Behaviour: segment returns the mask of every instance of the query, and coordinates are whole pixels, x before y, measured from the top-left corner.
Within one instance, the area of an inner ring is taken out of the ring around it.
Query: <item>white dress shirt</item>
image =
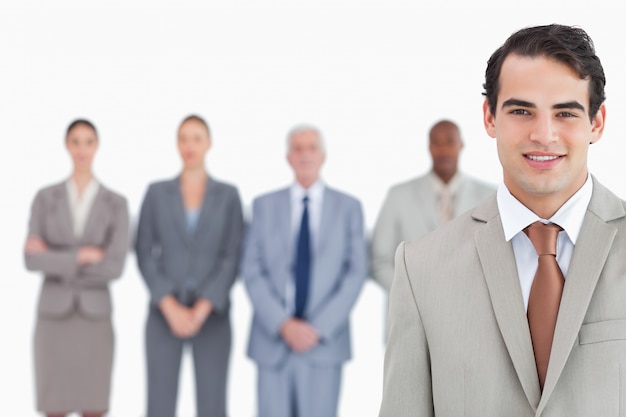
[[[70,210],[73,222],[73,231],[76,238],[82,237],[87,220],[99,188],[99,183],[94,179],[91,180],[84,189],[80,196],[75,182],[71,178],[66,181]]]
[[[559,233],[557,240],[557,253],[556,260],[565,278],[567,278],[568,269],[573,252],[593,190],[593,184],[589,174],[585,183],[550,219],[542,219],[524,205],[511,194],[505,185],[501,183],[497,191],[497,202],[506,241],[512,240],[516,263],[525,307],[527,308],[530,291],[538,263],[538,256],[535,249],[527,235],[523,232],[524,228],[536,221],[540,221],[544,223],[554,223],[562,227],[563,231]]]

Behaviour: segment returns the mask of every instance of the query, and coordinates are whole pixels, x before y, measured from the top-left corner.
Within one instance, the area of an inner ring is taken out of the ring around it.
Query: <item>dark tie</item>
[[[295,278],[295,317],[300,318],[304,318],[304,311],[307,299],[309,287],[311,250],[310,249],[310,235],[308,213],[308,203],[309,199],[306,195],[303,199],[303,209],[297,243]]]
[[[527,313],[537,370],[541,389],[543,388],[547,371],[557,317],[564,284],[564,278],[556,260],[556,244],[558,233],[563,229],[555,224],[544,224],[540,222],[535,222],[527,227],[524,231],[530,239],[538,255],[538,266],[530,292]]]

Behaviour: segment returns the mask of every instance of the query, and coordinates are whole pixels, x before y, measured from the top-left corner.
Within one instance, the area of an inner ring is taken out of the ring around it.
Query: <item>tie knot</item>
[[[308,195],[305,195],[302,200],[303,205],[307,205],[310,199],[309,199]]]
[[[524,231],[531,241],[538,255],[552,255],[556,256],[556,245],[558,233],[563,229],[556,224],[552,223],[547,224],[537,221],[526,227]]]

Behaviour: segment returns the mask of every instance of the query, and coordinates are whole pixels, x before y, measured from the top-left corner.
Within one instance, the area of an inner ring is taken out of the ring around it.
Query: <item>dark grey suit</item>
[[[137,233],[136,248],[138,265],[150,292],[151,298],[146,329],[146,343],[148,378],[148,417],[172,417],[175,413],[181,354],[186,341],[173,335],[157,304],[165,296],[172,293],[181,303],[190,304],[197,298],[205,298],[213,303],[213,311],[197,335],[188,340],[193,350],[196,384],[197,416],[202,417],[221,417],[226,415],[226,380],[231,341],[231,330],[229,318],[230,291],[236,277],[243,231],[243,219],[240,199],[236,187],[211,179],[209,180],[195,231],[189,233],[178,179],[150,184],[142,205]],[[196,289],[190,294],[185,294],[185,283],[191,276],[195,279]]]

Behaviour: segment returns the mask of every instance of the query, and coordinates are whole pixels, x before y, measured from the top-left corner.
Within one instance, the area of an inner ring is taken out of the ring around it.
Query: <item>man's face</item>
[[[320,170],[325,158],[320,139],[315,131],[303,131],[293,135],[290,139],[287,157],[288,161],[294,172],[296,178],[301,185],[307,187],[314,183],[319,177]]]
[[[580,79],[574,71],[562,63],[543,57],[525,57],[510,54],[503,63],[499,80],[500,90],[497,99],[496,115],[491,114],[486,101],[483,106],[485,128],[490,136],[496,138],[498,154],[503,170],[504,183],[515,197],[529,208],[545,206],[546,202],[557,209],[583,185],[587,176],[587,157],[589,144],[599,140],[604,127],[605,108],[604,104],[590,122],[588,113],[589,97],[589,81]]]
[[[458,161],[459,155],[463,146],[459,130],[453,124],[444,123],[436,126],[430,131],[429,146],[429,150],[432,158],[433,170],[443,181],[447,182],[454,176],[457,171]]]

